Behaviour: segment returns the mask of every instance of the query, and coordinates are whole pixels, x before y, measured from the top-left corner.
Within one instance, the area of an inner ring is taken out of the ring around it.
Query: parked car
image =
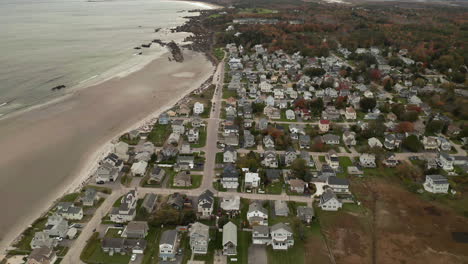
[[[131,259],[132,262],[136,260],[137,256],[136,254],[132,254]]]

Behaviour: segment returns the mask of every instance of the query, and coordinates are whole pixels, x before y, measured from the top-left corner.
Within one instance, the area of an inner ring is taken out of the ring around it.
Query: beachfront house
[[[343,206],[341,202],[337,197],[335,193],[330,189],[326,189],[320,197],[319,206],[322,210],[329,211],[336,211]]]

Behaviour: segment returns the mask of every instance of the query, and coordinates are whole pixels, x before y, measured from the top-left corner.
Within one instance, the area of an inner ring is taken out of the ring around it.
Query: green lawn
[[[217,154],[216,152],[215,161],[216,163],[221,164],[223,163],[223,152],[218,152]]]
[[[252,233],[247,231],[242,231],[238,230],[237,235],[238,246],[237,247],[237,255],[232,257],[228,257],[228,263],[248,263],[248,249],[250,246],[252,242]],[[237,261],[230,261],[231,258],[237,258]]]
[[[231,97],[236,98],[237,98],[237,92],[234,90],[223,89],[223,99],[227,99]]]
[[[87,243],[87,244],[81,253],[80,258],[83,262],[93,264],[105,263],[120,264],[128,264],[130,260],[131,255],[124,255],[118,254],[110,256],[106,253],[102,251],[101,245],[101,241],[99,238],[99,233],[95,232],[90,238]]]
[[[343,178],[344,178],[348,175],[347,173],[347,169],[348,167],[354,165],[349,157],[339,157],[339,162],[341,167],[343,171],[342,173],[338,173],[337,176]]]
[[[225,56],[225,52],[224,52],[223,48],[216,48],[215,50],[214,48],[214,54],[215,56],[219,61],[223,60],[224,56]],[[218,14],[213,14],[216,15],[221,16]],[[212,14],[210,17],[213,16]]]
[[[109,228],[106,233],[105,236],[105,237],[116,238],[120,238],[121,236],[122,235],[118,233],[120,232],[121,234],[123,230],[122,229],[114,228]]]
[[[283,181],[281,180],[282,181],[271,183],[270,183],[266,186],[266,190],[265,190],[267,194],[281,194],[283,189]]]
[[[159,146],[159,147],[163,146],[164,143],[171,133],[172,129],[170,125],[162,125],[157,123],[153,128],[153,130],[149,133],[148,138],[148,140],[152,142],[155,146]]]
[[[192,148],[201,148],[205,146],[206,145],[207,135],[206,129],[202,128],[199,131],[199,139],[198,143],[194,143],[190,144]]]
[[[97,190],[95,191],[101,192],[106,194],[110,194],[112,193],[112,189],[110,188],[99,186],[91,185],[87,185],[89,186],[84,187],[84,190],[89,189],[91,188]]]
[[[267,252],[268,264],[272,264],[297,263],[305,263],[304,256],[304,241],[302,241],[295,236],[294,246],[290,248],[287,250],[273,250],[271,246],[267,246]]]
[[[60,199],[60,202],[75,202],[80,195],[80,193],[76,192],[78,193],[71,193],[64,196]]]
[[[262,8],[244,8],[238,13],[241,14],[271,14],[278,13],[278,11],[277,10]]]
[[[159,257],[159,241],[162,230],[163,229],[159,228],[150,227],[147,237],[145,238],[147,242],[147,247],[144,253],[142,264],[154,264],[158,263]]]
[[[27,228],[22,234],[22,238],[16,243],[13,245],[20,251],[25,251],[26,253],[31,250],[30,244],[34,236],[35,232],[37,232],[43,230],[47,221],[47,217],[43,217],[38,219],[33,223],[31,227]]]

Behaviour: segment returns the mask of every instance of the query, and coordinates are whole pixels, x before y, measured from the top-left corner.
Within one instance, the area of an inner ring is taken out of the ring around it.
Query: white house
[[[447,178],[441,175],[426,175],[426,179],[423,185],[424,189],[429,192],[434,193],[448,193],[449,185]]]
[[[197,206],[198,212],[202,218],[206,218],[211,216],[213,212],[214,202],[214,197],[213,193],[209,190],[206,190],[200,195],[198,199]]]
[[[286,119],[290,120],[294,120],[295,118],[295,114],[293,110],[289,109],[288,110],[287,109],[285,113],[286,115]]]
[[[142,176],[145,174],[147,167],[148,163],[145,161],[142,160],[132,164],[131,173],[134,176]]]
[[[263,207],[259,202],[254,202],[249,205],[249,209],[247,213],[247,218],[250,224],[253,225],[268,225],[268,210]]]
[[[322,210],[329,211],[337,211],[340,207],[341,209],[342,205],[341,201],[339,201],[336,195],[331,189],[327,189],[321,196],[319,204],[319,206]]]
[[[198,115],[203,113],[204,111],[204,105],[202,103],[196,102],[193,107],[193,110],[194,114],[198,114]]]
[[[245,187],[249,187],[256,188],[258,187],[260,182],[260,178],[258,173],[248,172],[245,175]]]
[[[348,120],[355,120],[357,117],[355,109],[352,107],[347,107],[345,111],[345,118]]]
[[[177,232],[174,228],[173,230],[166,230],[162,233],[159,244],[159,256],[161,260],[166,261],[172,260],[175,259],[176,255],[177,245]]]
[[[121,202],[119,206],[120,207],[113,207],[110,213],[109,212],[110,220],[113,222],[119,223],[123,223],[131,221],[135,218],[136,214],[136,210],[138,197],[136,189],[130,191],[121,198]]]
[[[320,120],[319,124],[319,128],[320,132],[323,132],[324,133],[329,131],[330,125],[330,121],[328,120]]]
[[[294,240],[292,230],[291,228],[283,223],[279,223],[274,225],[270,228],[271,242],[273,249],[274,250],[286,250],[294,245]]]
[[[380,141],[380,140],[374,137],[368,139],[368,144],[371,148],[376,147],[382,148],[383,146],[383,145]]]
[[[190,242],[190,246],[193,254],[207,254],[209,241],[210,241],[209,232],[209,228],[208,226],[198,222],[197,222],[193,224],[192,225],[189,230]]]
[[[375,155],[366,153],[362,154],[361,154],[359,158],[361,166],[363,167],[370,168],[375,168],[376,166]]]
[[[443,170],[447,171],[451,171],[455,168],[453,166],[454,158],[450,155],[446,153],[442,152],[440,152],[438,157],[437,159],[437,163]]]

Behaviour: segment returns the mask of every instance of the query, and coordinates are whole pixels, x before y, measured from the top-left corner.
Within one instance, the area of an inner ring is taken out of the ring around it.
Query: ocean
[[[110,1],[78,0],[0,0],[0,85],[0,116],[51,100],[70,91],[72,87],[84,86],[122,72],[141,67],[162,53],[162,48],[154,44],[150,49],[142,48],[143,55],[135,55],[140,51],[133,48],[149,42],[158,36],[154,29],[175,27],[183,23],[185,16],[195,15],[186,10],[210,8],[203,4],[191,2],[151,0],[114,0]],[[52,91],[52,88],[63,85],[67,88]]]

